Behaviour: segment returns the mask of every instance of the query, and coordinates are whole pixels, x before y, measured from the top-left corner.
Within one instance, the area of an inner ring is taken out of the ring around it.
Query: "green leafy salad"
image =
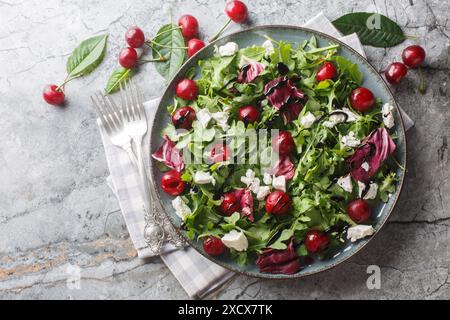
[[[386,202],[395,189],[397,179],[393,155],[395,148],[394,107],[377,99],[368,88],[362,87],[363,77],[356,64],[339,55],[339,44],[318,47],[315,37],[297,44],[268,39],[260,46],[253,46],[240,49],[236,43],[231,42],[217,48],[213,57],[199,61],[200,72],[193,81],[195,71],[191,70],[177,85],[174,103],[166,108],[172,120],[163,131],[164,144],[152,155],[164,172],[161,181],[162,190],[173,197],[172,204],[189,238],[201,240],[205,252],[212,256],[230,256],[238,265],[256,264],[263,273],[294,274],[317,259],[328,259],[348,241],[358,241],[374,233],[375,218],[371,211],[381,202]]]

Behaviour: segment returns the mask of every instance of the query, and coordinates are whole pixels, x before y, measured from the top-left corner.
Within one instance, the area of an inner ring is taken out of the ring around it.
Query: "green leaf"
[[[335,27],[341,32],[346,35],[356,32],[360,39],[362,44],[377,47],[381,47],[385,48],[394,46],[404,41],[406,38],[401,28],[395,22],[383,15],[375,13],[359,12],[346,14],[332,22]]]
[[[121,83],[129,79],[133,76],[133,70],[131,69],[120,68],[120,69],[115,70],[111,75],[106,85],[105,89],[108,94],[112,93],[116,91],[120,88],[120,83]]]
[[[283,250],[287,248],[287,245],[283,242],[290,239],[293,235],[294,231],[290,229],[284,229],[278,239],[270,246],[270,248],[278,250]]]
[[[336,62],[340,71],[345,75],[348,77],[353,81],[359,85],[362,83],[363,78],[362,74],[359,70],[358,65],[352,62],[341,56],[336,56],[334,59]]]
[[[168,81],[175,75],[184,62],[186,57],[186,49],[180,49],[181,47],[185,47],[185,41],[179,28],[173,24],[166,24],[158,30],[157,34],[160,34],[152,40],[161,45],[152,44],[152,54],[154,59],[159,58],[159,53],[166,58],[166,61],[156,63],[155,67],[158,72],[162,76]]]
[[[74,50],[72,54],[69,58],[67,62],[67,67],[68,78],[72,78],[78,76],[83,76],[93,71],[102,61],[105,55],[108,35],[99,35],[85,40]]]
[[[229,217],[225,217],[224,219],[227,223],[235,225],[239,220],[240,219],[240,215],[239,212],[236,212],[234,213],[230,216]]]

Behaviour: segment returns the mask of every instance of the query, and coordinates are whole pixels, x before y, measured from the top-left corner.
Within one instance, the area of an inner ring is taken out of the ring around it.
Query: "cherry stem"
[[[426,93],[426,87],[425,80],[422,68],[420,67],[418,68],[419,78],[419,84],[418,89],[419,93],[424,94]]]
[[[232,20],[230,18],[221,29],[212,37],[207,40],[210,42],[210,43],[216,40],[220,37],[220,36],[225,30],[229,25],[230,24]]]
[[[138,61],[140,65],[147,63],[156,62],[163,62],[167,60],[168,59],[163,56],[161,56],[161,57],[153,59],[143,59]]]
[[[153,40],[148,40],[148,42],[150,42],[152,44],[151,47],[154,48],[153,45],[155,45],[163,48],[176,49],[181,49],[185,50],[189,48],[185,47],[174,47],[161,44]]]
[[[63,91],[66,84],[74,79],[81,77],[81,75],[79,75],[71,77],[67,76],[63,83],[56,88],[56,91]]]
[[[166,30],[156,34],[157,35],[153,38],[155,38],[166,33],[168,33],[172,31],[177,29],[181,29],[181,27],[177,26],[174,27],[168,30]]]

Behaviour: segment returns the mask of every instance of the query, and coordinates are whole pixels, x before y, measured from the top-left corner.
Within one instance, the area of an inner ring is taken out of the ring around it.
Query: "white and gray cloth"
[[[132,164],[126,152],[116,146],[112,145],[105,133],[100,129],[110,175],[106,180],[116,196],[132,241],[137,251],[139,258],[148,258],[155,255],[147,246],[144,237],[145,220],[142,208],[143,198],[137,169]],[[190,297],[200,298],[210,295],[229,281],[236,274],[219,266],[205,258],[194,249],[190,247],[182,249],[177,249],[167,243],[163,248],[161,258],[180,283]],[[354,34],[343,37],[325,16],[321,13],[304,24],[305,27],[323,32],[339,39],[350,46],[364,56],[365,54],[359,38]],[[151,128],[154,115],[160,99],[156,98],[145,103],[145,107],[150,128]],[[145,136],[143,142],[145,161],[149,161],[149,136]],[[401,110],[405,126],[408,131],[414,124],[408,115]]]

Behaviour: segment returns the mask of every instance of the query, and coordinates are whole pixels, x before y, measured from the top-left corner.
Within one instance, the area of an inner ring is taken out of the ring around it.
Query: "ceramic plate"
[[[281,40],[297,44],[314,36],[318,39],[318,46],[326,46],[332,43],[340,44],[339,54],[357,64],[363,75],[363,86],[369,88],[375,96],[384,102],[389,102],[396,107],[395,115],[396,125],[395,129],[397,137],[396,144],[397,148],[396,157],[402,166],[406,169],[406,146],[405,131],[398,107],[387,85],[374,68],[359,54],[351,48],[338,40],[322,33],[309,29],[291,26],[272,25],[255,27],[247,30],[228,35],[210,44],[186,62],[169,84],[163,95],[156,114],[154,124],[151,130],[151,151],[155,152],[162,142],[160,131],[171,121],[165,107],[172,104],[177,82],[182,79],[188,70],[193,67],[198,67],[198,61],[213,56],[215,45],[219,46],[231,41],[235,42],[242,48],[253,45],[260,45],[266,40],[262,35],[267,35],[276,40]],[[213,258],[204,253],[201,241],[190,241],[180,227],[181,222],[171,204],[172,198],[166,195],[157,185],[157,193],[167,216],[175,227],[190,244],[208,259],[224,267],[239,273],[257,277],[281,279],[297,278],[327,270],[345,261],[363,248],[374,236],[353,243],[347,242],[331,259],[322,261],[315,261],[312,265],[306,266],[300,271],[293,275],[277,275],[260,273],[256,265],[251,265],[240,267],[228,257]],[[391,195],[387,203],[381,203],[373,210],[376,223],[374,227],[377,232],[381,229],[394,209],[401,191],[404,178],[404,170],[399,168],[397,173],[399,178],[396,192]],[[150,165],[150,171],[155,181],[160,181],[161,174],[153,161]]]

